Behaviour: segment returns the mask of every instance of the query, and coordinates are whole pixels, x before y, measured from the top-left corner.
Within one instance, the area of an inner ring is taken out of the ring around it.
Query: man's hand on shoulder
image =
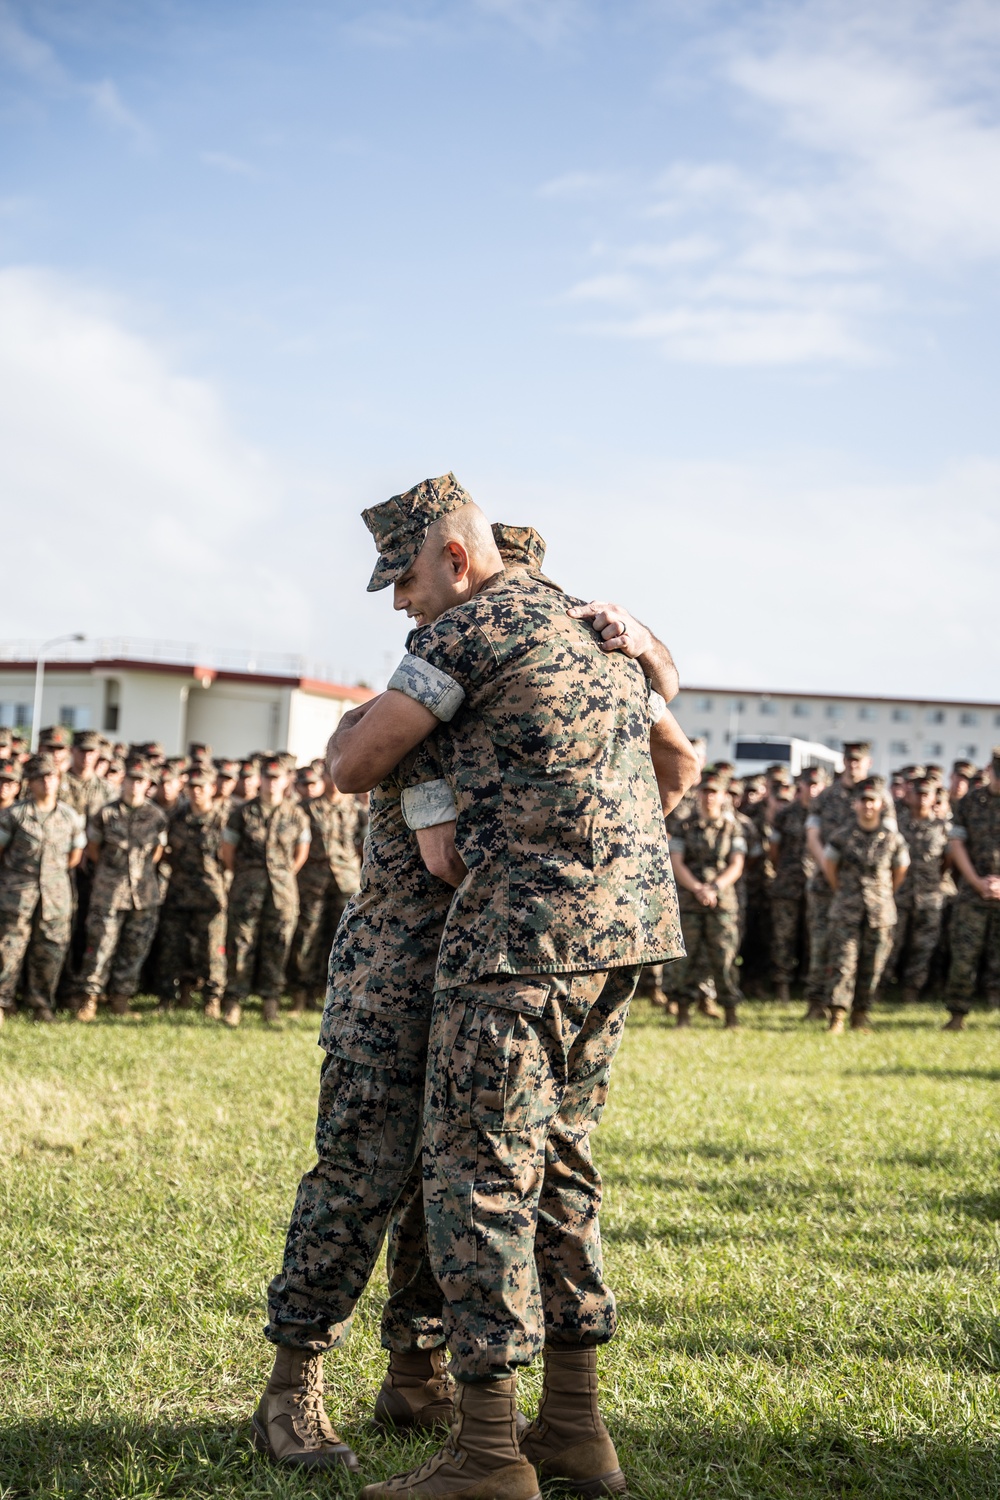
[[[651,632],[620,605],[603,601],[592,601],[587,604],[570,607],[567,612],[571,618],[589,621],[601,640],[601,649],[606,652],[620,651],[629,657],[635,659],[647,654],[653,646],[654,638]]]

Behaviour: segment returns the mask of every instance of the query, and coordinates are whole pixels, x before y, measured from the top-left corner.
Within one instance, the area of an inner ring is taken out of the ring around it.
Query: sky
[[[549,545],[546,570],[573,594],[622,601],[669,643],[686,684],[997,700],[1000,695],[1000,402],[1000,7],[992,0],[734,0],[75,0],[0,0],[0,482],[8,564],[0,597],[0,642],[72,631],[305,653],[347,681],[383,684],[407,632],[387,593],[365,593],[375,552],[359,511],[451,469],[492,519],[537,526]]]

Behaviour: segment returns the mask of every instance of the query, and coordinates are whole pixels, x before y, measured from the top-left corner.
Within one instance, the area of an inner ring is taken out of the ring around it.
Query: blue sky
[[[398,654],[405,629],[385,595],[365,595],[371,549],[360,508],[450,467],[493,518],[537,524],[549,542],[548,569],[573,592],[622,598],[668,640],[689,683],[996,698],[999,666],[1000,444],[996,415],[1000,196],[1000,10],[991,3],[656,3],[652,0],[413,0],[409,3],[0,2],[0,488],[21,526],[22,567],[5,583],[3,639],[73,630],[303,651],[375,682]]]

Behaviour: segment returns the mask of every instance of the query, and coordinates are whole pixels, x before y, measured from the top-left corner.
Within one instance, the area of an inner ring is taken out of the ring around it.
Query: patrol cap
[[[260,775],[267,777],[272,777],[287,773],[288,768],[282,755],[267,757],[260,766]]]
[[[818,766],[808,766],[801,769],[796,779],[798,784],[814,785],[821,782],[825,779],[822,768]]]
[[[936,777],[927,775],[911,777],[910,784],[911,788],[918,792],[931,789],[936,791],[941,785],[940,780]]]
[[[188,749],[188,756],[192,762],[210,762],[212,758],[211,746],[203,742],[190,742]]]
[[[746,778],[744,784],[745,792],[756,791],[762,792],[766,790],[766,780],[764,776],[759,774],[755,774]]]
[[[126,770],[126,762],[120,757],[113,757],[109,762],[107,769],[105,773],[105,778],[109,775],[124,775]]]
[[[952,769],[952,773],[968,778],[977,774],[978,767],[971,761],[967,759],[958,759],[953,762]],[[993,753],[994,760],[996,758],[1000,747],[995,747]]]
[[[842,752],[845,757],[871,755],[871,741],[863,741],[843,742]]]
[[[20,782],[22,778],[21,768],[17,762],[11,759],[4,758],[0,760],[0,781]]]
[[[97,750],[101,749],[101,738],[95,730],[79,730],[74,732],[72,739],[72,748],[86,751]]]
[[[174,777],[182,777],[189,766],[186,757],[179,756],[166,759],[160,768],[161,776]]]
[[[296,772],[296,781],[300,784],[314,784],[319,782],[323,779],[320,774],[311,764],[307,764],[298,768]]]
[[[245,758],[239,762],[239,774],[244,775],[260,773],[261,765],[261,759],[255,756]]]
[[[195,765],[188,774],[186,779],[189,786],[215,787],[215,773],[205,766]]]
[[[213,763],[216,772],[220,777],[229,778],[234,778],[238,776],[240,768],[240,762],[228,759],[220,758],[216,758]]]
[[[728,778],[713,769],[703,774],[697,789],[699,794],[714,791],[724,792],[728,785]]]
[[[926,776],[927,770],[925,766],[921,764],[914,764],[904,767],[903,772],[904,779],[909,781]]]
[[[58,768],[51,754],[43,752],[34,755],[29,758],[25,765],[23,774],[26,780],[31,780],[53,774],[58,774]]]
[[[428,478],[410,490],[362,512],[362,517],[375,542],[380,557],[367,587],[368,593],[387,588],[406,572],[424,544],[429,526],[443,516],[472,503],[472,499],[450,472],[437,479]]]
[[[792,778],[790,770],[786,765],[781,764],[777,764],[768,768],[766,774],[768,779],[772,785],[790,786],[792,783]]]
[[[928,763],[926,767],[926,774],[928,778],[938,781],[943,780],[943,766],[933,763]]]
[[[883,777],[878,775],[872,775],[861,780],[854,789],[855,798],[871,796],[881,798],[885,791],[885,781]]]
[[[43,749],[64,749],[68,747],[67,737],[64,730],[59,726],[50,726],[40,730],[39,737],[39,746]]]
[[[1000,745],[993,747],[991,754],[991,763],[994,775],[1000,776]]]
[[[165,751],[161,742],[151,741],[134,747],[142,752],[147,759],[154,759],[163,760],[165,757]]]
[[[505,563],[522,563],[539,572],[543,564],[546,551],[546,542],[534,528],[512,526],[501,523],[494,523],[491,528],[494,539],[501,557]]]
[[[124,768],[125,775],[133,780],[143,779],[152,780],[154,768],[146,757],[130,756],[125,763]]]

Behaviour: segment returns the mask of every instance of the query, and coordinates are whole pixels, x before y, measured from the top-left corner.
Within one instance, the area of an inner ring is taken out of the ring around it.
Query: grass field
[[[603,1403],[636,1497],[991,1497],[1000,1493],[1000,1103],[1000,1022],[983,1014],[963,1034],[942,1036],[936,1007],[881,1012],[876,1035],[833,1038],[800,1024],[801,1006],[747,1005],[743,1030],[723,1034],[707,1021],[680,1035],[644,1002],[636,1002],[596,1152],[606,1178],[604,1228],[609,1277],[619,1294],[621,1335],[602,1356]],[[2,1497],[261,1497],[354,1494],[355,1482],[281,1476],[249,1450],[247,1421],[271,1362],[261,1334],[265,1285],[277,1266],[297,1175],[309,1164],[318,1063],[314,1017],[268,1035],[252,1015],[238,1033],[182,1016],[94,1026],[8,1024],[0,1037],[0,1135],[3,1163],[0,1238],[0,1492]],[[381,1279],[361,1307],[350,1346],[327,1360],[330,1414],[360,1454],[366,1478],[389,1473],[430,1451],[426,1441],[386,1442],[366,1422],[384,1364],[377,1337]],[[538,1372],[521,1379],[526,1410],[537,1400]]]

